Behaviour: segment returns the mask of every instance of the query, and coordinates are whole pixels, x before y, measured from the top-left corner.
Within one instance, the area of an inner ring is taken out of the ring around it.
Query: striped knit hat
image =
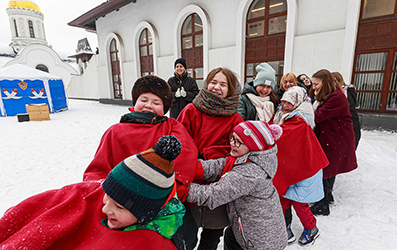
[[[245,121],[236,126],[233,131],[240,137],[243,142],[248,148],[251,151],[258,151],[267,150],[273,147],[275,141],[279,139],[282,133],[282,128],[277,125],[269,125],[264,121]]]
[[[114,200],[132,213],[137,218],[140,225],[145,225],[151,221],[158,214],[170,197],[172,198],[175,194],[174,181],[175,183],[173,160],[179,155],[181,148],[181,144],[177,138],[173,136],[164,136],[160,138],[155,147],[138,154],[130,156],[117,165],[109,174],[102,185],[105,192]]]

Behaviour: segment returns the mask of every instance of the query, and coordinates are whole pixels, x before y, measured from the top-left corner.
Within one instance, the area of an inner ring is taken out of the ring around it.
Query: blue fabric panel
[[[67,104],[65,91],[63,82],[60,78],[59,80],[49,80],[49,86],[51,94],[51,96],[54,112],[55,112],[59,111],[63,109],[67,109]]]
[[[7,116],[14,116],[23,113],[27,113],[25,104],[49,104],[48,101],[47,94],[45,90],[43,82],[40,80],[26,80],[23,82],[27,83],[26,88],[22,89],[18,83],[22,80],[2,80],[0,82],[1,96]]]

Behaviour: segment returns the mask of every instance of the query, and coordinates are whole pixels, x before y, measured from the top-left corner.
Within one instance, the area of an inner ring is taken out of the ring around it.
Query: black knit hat
[[[163,102],[164,110],[164,114],[167,113],[172,103],[173,97],[172,91],[168,83],[162,79],[156,76],[152,75],[148,75],[140,78],[136,80],[132,89],[132,103],[134,107],[137,100],[141,94],[147,93],[151,93],[159,97]]]
[[[102,186],[106,194],[133,214],[138,220],[138,224],[145,225],[154,219],[154,218],[162,209],[169,199],[175,195],[175,191],[174,187],[175,183],[174,165],[172,161],[179,155],[181,148],[181,142],[174,136],[163,136],[158,141],[155,147],[127,158],[120,163],[109,173]]]
[[[186,69],[184,70],[187,70],[186,60],[183,58],[179,58],[175,61],[174,66],[175,69],[177,67],[175,66],[179,63],[183,65],[182,66]]]

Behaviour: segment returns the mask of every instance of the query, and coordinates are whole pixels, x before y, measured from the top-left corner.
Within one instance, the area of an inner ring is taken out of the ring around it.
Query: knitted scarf
[[[231,116],[237,112],[238,107],[239,95],[236,94],[229,97],[223,98],[205,89],[201,89],[199,93],[193,101],[193,103],[198,110],[208,115],[213,117],[220,116]]]
[[[273,116],[275,111],[273,102],[270,101],[270,97],[269,96],[263,97],[258,96],[251,93],[247,93],[246,95],[254,106],[257,112],[257,115],[260,121],[264,121],[269,122]]]
[[[157,215],[152,221],[145,225],[135,224],[120,230],[123,231],[130,231],[143,229],[152,230],[169,239],[170,240],[177,230],[183,223],[183,217],[185,213],[185,208],[181,202],[177,198],[173,197],[166,205]],[[106,218],[100,222],[105,226],[108,227],[107,222],[107,218]]]
[[[165,116],[160,116],[155,113],[147,112],[135,112],[133,108],[128,108],[131,112],[126,114],[121,117],[120,123],[132,123],[151,124],[156,124],[161,123],[169,119]]]

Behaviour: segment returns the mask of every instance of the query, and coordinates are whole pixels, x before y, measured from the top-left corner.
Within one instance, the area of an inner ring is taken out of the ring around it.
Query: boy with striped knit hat
[[[173,160],[178,156],[181,148],[180,142],[173,136],[163,136],[158,142],[155,147],[135,155],[129,157],[117,165],[109,174],[102,184],[105,194],[103,200],[104,205],[102,210],[108,217],[101,222],[106,226],[112,229],[120,229],[127,231],[142,229],[149,229],[157,232],[170,239],[177,229],[181,224],[185,209],[181,202],[177,199],[176,194],[175,178]]]
[[[181,142],[174,136],[162,136],[154,147],[129,157],[122,161],[110,172],[105,180],[80,182],[33,196],[10,208],[0,219],[0,249],[55,249],[59,250],[78,249],[152,249],[177,250],[170,238],[182,224],[185,208],[176,195],[175,174],[173,160],[179,155],[181,148]]]
[[[230,136],[231,151],[228,157],[214,160],[200,161],[203,165],[198,167],[196,177],[212,181],[218,181],[208,185],[201,185],[194,183],[189,184],[189,192],[186,199],[189,202],[196,203],[201,206],[208,206],[211,210],[226,203],[230,225],[225,231],[224,236],[225,249],[284,249],[287,245],[287,235],[285,229],[284,218],[277,191],[273,185],[272,181],[277,169],[277,147],[275,142],[282,134],[281,126],[275,125],[269,125],[263,121],[245,121],[236,126]]]

